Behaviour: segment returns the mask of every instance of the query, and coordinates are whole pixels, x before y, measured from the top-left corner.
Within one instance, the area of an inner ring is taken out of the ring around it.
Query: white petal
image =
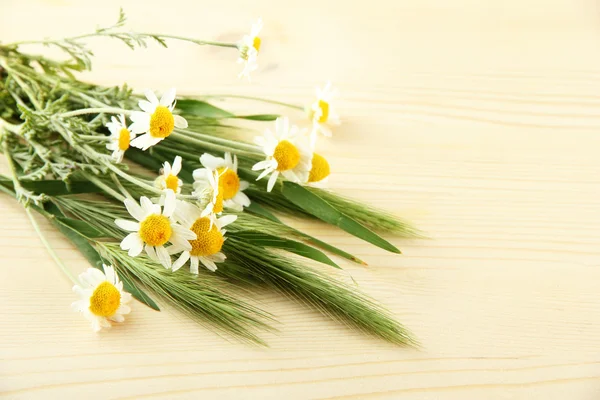
[[[171,258],[168,252],[164,246],[156,246],[155,249],[156,249],[156,253],[161,264],[167,268],[171,268]]]
[[[208,169],[204,168],[198,168],[200,169],[195,169],[193,172],[193,176],[194,180],[208,181],[208,174],[210,173]]]
[[[174,102],[176,95],[176,89],[174,88],[170,88],[170,89],[166,91],[163,95],[160,100],[160,104],[164,106],[169,106]]]
[[[224,262],[226,259],[226,255],[221,252],[219,252],[212,255],[208,256],[208,258],[215,262]]]
[[[151,246],[148,244],[146,244],[145,249],[146,252],[151,259],[155,261],[158,261],[158,258],[155,250],[153,246]]]
[[[181,171],[182,165],[182,159],[180,156],[176,156],[174,160],[171,172],[174,175],[179,175],[177,174]]]
[[[187,240],[195,240],[197,239],[197,235],[192,231],[180,225],[176,224],[175,223],[172,227],[173,231],[181,238]]]
[[[121,249],[128,250],[128,255],[132,257],[138,256],[141,252],[143,248],[143,242],[141,238],[138,233],[131,233],[123,239],[120,245]]]
[[[124,204],[127,209],[127,210],[136,220],[141,221],[146,217],[146,215],[143,210],[137,202],[132,199],[128,198],[124,200]]]
[[[173,264],[172,269],[173,271],[177,271],[179,269],[188,261],[190,257],[190,253],[188,251],[184,251],[177,260]]]
[[[239,190],[242,191],[248,188],[250,184],[248,183],[250,182],[244,181],[240,181],[240,185]]]
[[[228,225],[232,223],[237,219],[237,215],[225,215],[225,216],[218,218],[218,227],[221,228]]]
[[[270,168],[266,168],[256,179],[257,181],[261,179],[267,175],[271,173],[273,173],[277,172]]]
[[[144,92],[145,95],[149,102],[155,105],[158,105],[159,103],[158,99],[154,92],[152,90],[148,89],[147,88]]]
[[[293,182],[299,182],[299,180],[297,176],[293,170],[285,170],[287,171],[282,171],[282,173],[281,173],[284,177],[286,179]]]
[[[191,260],[190,272],[194,274],[198,274],[198,271],[199,261],[197,256],[193,256],[192,255]]]
[[[272,161],[270,160],[266,160],[258,162],[252,166],[252,170],[254,171],[261,170],[268,168],[272,165]]]
[[[140,199],[140,203],[145,217],[154,212],[154,205],[151,200],[147,197],[143,195]]]
[[[115,224],[120,228],[126,231],[135,232],[139,231],[140,225],[138,222],[130,221],[129,220],[117,219],[116,221],[115,219]]]
[[[139,111],[135,111],[130,115],[130,119],[134,122],[132,123],[138,123],[142,125],[147,125],[148,129],[150,122],[151,116],[147,113]]]
[[[209,169],[214,170],[225,165],[225,160],[222,158],[213,156],[213,155],[206,153],[205,153],[200,157],[200,161],[203,166]]]
[[[267,191],[270,192],[273,188],[277,180],[279,173],[278,171],[274,171],[270,178],[269,179],[267,187]]]
[[[126,319],[121,315],[116,313],[116,314],[108,318],[112,321],[119,323],[123,322]]]
[[[163,175],[165,178],[169,176],[171,173],[171,166],[169,162],[164,162],[163,165]]]
[[[200,260],[204,266],[208,269],[213,272],[217,270],[217,267],[215,263],[211,260],[206,257],[199,257]]]
[[[156,106],[151,103],[148,101],[144,100],[140,100],[138,104],[139,107],[145,112],[150,114],[154,113]]]
[[[248,196],[242,192],[240,191],[237,193],[232,200],[236,203],[241,205],[245,207],[248,207],[251,203],[251,202]]]
[[[153,137],[149,134],[144,134],[131,141],[130,145],[133,147],[138,148],[143,150],[147,150],[148,148],[153,146],[163,140],[163,138],[157,138]]]
[[[131,135],[130,139],[133,140],[134,137],[135,139],[135,135],[144,133],[148,132],[150,127],[149,124],[149,120],[146,124],[146,122],[135,122],[131,124],[129,128]]]
[[[165,198],[163,212],[162,214],[167,217],[171,217],[175,209],[177,203],[176,202],[176,197],[175,193],[171,190],[169,189],[165,191]]]
[[[182,129],[186,129],[188,127],[188,123],[186,119],[179,115],[175,114],[173,115],[174,119],[174,123],[175,127]]]

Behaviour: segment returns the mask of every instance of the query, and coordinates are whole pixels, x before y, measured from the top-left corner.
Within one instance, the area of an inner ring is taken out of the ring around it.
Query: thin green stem
[[[97,114],[102,113],[117,114],[132,115],[133,111],[120,108],[112,107],[101,107],[97,108],[86,108],[72,111],[63,113],[58,115],[59,117],[66,118],[82,115],[89,114]]]
[[[2,46],[6,48],[15,47],[22,45],[36,44],[60,46],[62,41],[71,41],[94,37],[117,37],[121,34],[133,34],[130,32],[95,32],[62,39],[64,40],[41,40],[37,41],[35,40],[15,42]],[[157,37],[161,39],[170,39],[193,43],[199,45],[208,45],[220,47],[234,48],[238,48],[237,43],[230,43],[213,41],[201,40],[179,36],[164,34],[146,33],[134,32],[132,33],[138,36],[148,38],[152,38]]]
[[[251,100],[283,106],[302,111],[304,111],[304,107],[297,105],[268,99],[257,97],[241,95],[225,94],[218,94],[216,95],[206,95],[200,97],[207,98],[234,98]]]
[[[77,284],[78,282],[66,266],[60,259],[51,246],[44,235],[32,214],[29,207],[25,207],[25,211],[27,214],[35,231],[48,252],[54,261],[73,283]]]

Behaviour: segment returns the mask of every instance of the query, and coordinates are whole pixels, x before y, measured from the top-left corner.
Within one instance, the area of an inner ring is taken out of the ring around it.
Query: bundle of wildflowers
[[[137,33],[124,30],[125,17],[122,11],[116,24],[88,34],[63,39],[0,44],[0,139],[10,175],[0,177],[0,190],[20,201],[53,259],[73,282],[75,297],[72,307],[86,318],[95,332],[124,322],[135,307],[132,298],[156,310],[168,303],[201,323],[250,342],[265,344],[260,334],[271,330],[275,317],[242,296],[239,287],[267,287],[360,330],[397,344],[416,345],[414,337],[381,306],[358,291],[355,284],[345,282],[339,265],[327,253],[361,264],[366,264],[353,255],[285,224],[278,216],[291,215],[321,220],[386,250],[399,253],[397,248],[378,234],[382,231],[411,238],[419,233],[407,223],[387,213],[340,196],[325,188],[332,169],[324,154],[316,152],[320,137],[331,137],[340,120],[335,107],[336,90],[328,83],[302,106],[263,99],[248,99],[282,105],[306,118],[304,126],[293,125],[286,114],[239,115],[213,105],[207,95],[180,97],[174,87],[159,93],[149,89],[137,94],[126,86],[105,87],[81,81],[75,74],[91,68],[91,53],[84,40],[95,35],[117,40],[135,49],[154,41],[165,47],[171,39],[229,48],[242,66],[240,77],[247,79],[258,68],[263,24],[260,19],[238,43],[222,43],[154,33]],[[32,210],[46,218],[72,242],[90,262],[90,268],[75,278],[47,243],[32,214]],[[58,60],[24,51],[28,44],[41,44],[63,50],[67,60]],[[246,119],[264,123],[264,134],[254,137],[243,124]],[[229,122],[235,118],[243,123],[233,126]]]

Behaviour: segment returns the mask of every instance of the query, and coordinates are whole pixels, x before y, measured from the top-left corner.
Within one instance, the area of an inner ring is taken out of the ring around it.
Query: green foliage
[[[339,227],[349,233],[375,245],[383,249],[396,253],[401,253],[398,249],[390,243],[376,234],[350,218],[316,194],[310,191],[304,187],[292,182],[283,182],[282,193],[289,201],[303,209],[305,211],[326,222]]]

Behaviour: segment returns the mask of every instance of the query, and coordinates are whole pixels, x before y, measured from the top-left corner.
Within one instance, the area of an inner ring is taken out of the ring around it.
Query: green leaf
[[[58,220],[58,218],[49,218],[53,225],[71,241],[79,250],[85,258],[89,261],[91,265],[97,268],[101,268],[103,263],[102,259],[98,253],[90,244],[87,239],[76,230]]]
[[[62,216],[56,216],[55,219],[58,222],[65,225],[70,228],[76,231],[81,235],[87,238],[91,238],[106,237],[103,233],[84,221],[70,218]]]
[[[156,311],[160,311],[159,307],[153,299],[149,297],[146,293],[139,289],[135,284],[128,276],[124,274],[120,274],[119,277],[123,283],[124,290],[128,292],[135,298],[139,301],[145,304]]]
[[[303,243],[288,239],[282,238],[256,231],[243,231],[239,232],[233,233],[229,235],[253,244],[257,246],[277,248],[326,264],[341,269],[340,267],[321,251]]]
[[[39,194],[45,194],[49,196],[56,196],[86,193],[94,193],[100,190],[92,183],[88,181],[71,181],[67,183],[61,180],[42,180],[38,181],[20,180],[19,183],[26,189]],[[12,190],[13,184],[12,180],[2,177],[0,179],[0,185],[11,188]]]
[[[212,105],[212,104],[203,101],[191,99],[183,99],[177,101],[177,108],[182,111],[183,114],[187,114],[199,117],[219,119],[224,118],[234,118],[235,115],[227,111]]]
[[[256,114],[258,115],[237,116],[235,116],[235,118],[248,120],[259,121],[273,121],[277,119],[281,115],[273,114]]]
[[[251,202],[251,204],[245,208],[245,210],[257,215],[261,216],[271,221],[281,223],[281,222],[276,216],[256,202]]]
[[[308,213],[330,224],[337,226],[343,230],[355,236],[386,250],[395,253],[400,253],[399,249],[378,235],[354,220],[348,217],[317,195],[302,186],[292,182],[284,181],[282,188],[282,194],[291,202],[301,208]]]

